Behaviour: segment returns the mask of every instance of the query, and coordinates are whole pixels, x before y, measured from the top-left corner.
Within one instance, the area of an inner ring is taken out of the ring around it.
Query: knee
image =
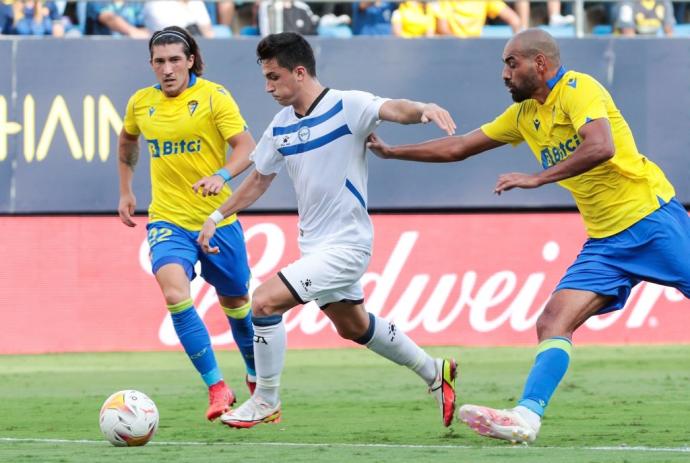
[[[261,287],[256,290],[252,296],[252,304],[251,302],[252,315],[255,317],[266,317],[274,315],[280,313],[280,312],[275,305],[271,303],[271,299],[268,292],[262,290]]]
[[[219,299],[222,306],[226,308],[233,309],[242,307],[249,302],[249,295],[245,295],[243,296],[220,296]]]
[[[572,333],[568,328],[569,325],[562,315],[559,316],[560,312],[557,307],[549,303],[539,317],[536,323],[536,327],[538,338],[540,342],[546,339],[559,336],[560,337],[567,337],[572,335]]]
[[[174,305],[184,301],[190,298],[190,295],[188,291],[175,287],[166,287],[162,288],[162,292],[167,305]]]
[[[368,326],[358,322],[357,320],[349,320],[345,321],[339,321],[335,326],[338,333],[342,338],[353,341],[359,339],[364,336],[368,329]]]

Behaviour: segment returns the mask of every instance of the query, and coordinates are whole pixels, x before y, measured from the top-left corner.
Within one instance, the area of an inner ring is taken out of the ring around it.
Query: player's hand
[[[216,195],[220,193],[225,183],[224,179],[219,175],[214,174],[214,175],[203,178],[196,182],[192,187],[195,193],[199,193],[200,190],[203,197]]]
[[[136,207],[136,199],[134,193],[129,193],[127,194],[121,194],[119,199],[118,212],[120,219],[124,224],[130,227],[135,227],[136,223],[132,219],[132,215],[134,214]]]
[[[376,155],[381,158],[386,159],[390,157],[390,150],[388,145],[379,137],[375,133],[371,133],[367,138],[366,147],[370,150]]]
[[[441,107],[433,103],[426,103],[424,106],[421,118],[421,122],[424,123],[434,122],[440,129],[444,131],[450,136],[455,135],[456,125],[452,117],[448,111]]]
[[[197,242],[201,248],[204,253],[211,254],[218,254],[220,251],[218,247],[210,245],[210,241],[213,237],[216,231],[216,224],[213,220],[209,218],[205,222],[197,238]]]
[[[518,173],[510,173],[506,174],[500,175],[493,192],[499,195],[504,191],[508,191],[514,188],[518,188],[529,189],[536,188],[542,185],[540,179],[537,175]]]

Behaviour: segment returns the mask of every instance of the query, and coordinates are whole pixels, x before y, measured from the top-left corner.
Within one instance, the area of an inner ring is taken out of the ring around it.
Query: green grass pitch
[[[690,346],[575,347],[570,369],[549,408],[539,439],[533,446],[515,446],[477,436],[460,423],[443,429],[435,402],[417,376],[362,349],[289,351],[282,381],[283,419],[280,424],[262,425],[250,430],[235,430],[204,420],[207,392],[182,352],[111,354],[70,354],[31,356],[0,356],[0,462],[167,462],[418,462],[655,462],[690,462]],[[434,356],[456,356],[460,363],[459,403],[479,403],[500,407],[510,407],[519,395],[535,349],[531,348],[477,348],[451,347],[428,349]],[[150,444],[139,448],[114,448],[103,439],[98,428],[98,411],[105,398],[114,391],[129,388],[141,390],[155,400],[161,416],[159,431]],[[243,402],[247,397],[239,353],[222,351],[217,354],[225,376]]]

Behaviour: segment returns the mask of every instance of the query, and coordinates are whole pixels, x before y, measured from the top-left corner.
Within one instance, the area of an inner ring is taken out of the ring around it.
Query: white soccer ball
[[[159,414],[155,403],[144,393],[134,390],[121,390],[108,397],[101,408],[99,421],[101,431],[109,442],[115,446],[141,446],[150,441],[158,428]]]

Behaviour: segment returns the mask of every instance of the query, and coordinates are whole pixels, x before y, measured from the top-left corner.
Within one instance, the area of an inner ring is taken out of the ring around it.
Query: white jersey
[[[304,254],[324,247],[344,246],[371,252],[373,229],[367,210],[367,190],[368,168],[366,156],[366,138],[375,128],[379,120],[379,109],[386,100],[365,92],[327,89],[305,117],[298,117],[291,106],[280,111],[268,127],[251,156],[259,173],[266,175],[277,173],[285,165],[295,187],[299,218],[299,245]]]

